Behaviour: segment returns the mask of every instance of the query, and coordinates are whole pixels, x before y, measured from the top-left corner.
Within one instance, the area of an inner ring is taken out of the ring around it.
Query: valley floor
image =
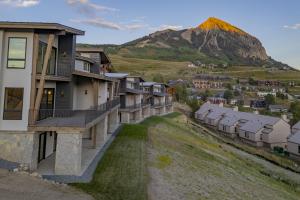
[[[274,200],[285,199],[293,200],[299,199],[300,193],[300,175],[274,165],[262,159],[225,144],[208,135],[192,129],[186,124],[187,119],[181,114],[176,113],[163,117],[153,117],[138,125],[125,125],[123,129],[110,148],[99,165],[92,182],[88,184],[76,184],[75,186],[82,189],[98,199],[126,199],[135,200],[148,199],[152,200],[165,199],[175,200],[180,199],[210,199],[215,200],[222,199],[239,199],[243,200],[252,199]]]

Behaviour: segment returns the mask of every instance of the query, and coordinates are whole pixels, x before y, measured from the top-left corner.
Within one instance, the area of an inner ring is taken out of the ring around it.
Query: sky
[[[187,0],[183,1],[175,0],[65,0],[0,0],[0,21],[24,21],[55,22],[59,23],[83,30],[86,32],[85,36],[80,36],[77,41],[81,43],[100,44],[121,44],[144,36],[156,31],[169,28],[174,29],[183,29],[197,26],[203,22],[209,17],[216,17],[226,21],[240,28],[258,38],[266,49],[269,56],[277,60],[288,64],[296,68],[300,69],[300,0]]]

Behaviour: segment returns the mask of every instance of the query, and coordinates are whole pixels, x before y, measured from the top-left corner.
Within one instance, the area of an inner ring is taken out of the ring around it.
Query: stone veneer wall
[[[37,168],[38,146],[38,134],[22,132],[18,133],[11,132],[8,132],[4,133],[0,133],[0,158],[6,160],[13,162],[21,163],[23,164],[27,164],[30,169],[33,170]]]

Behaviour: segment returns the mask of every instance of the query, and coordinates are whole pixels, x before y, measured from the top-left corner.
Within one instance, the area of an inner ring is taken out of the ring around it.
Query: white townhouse
[[[272,148],[278,146],[286,148],[288,135],[290,135],[290,126],[287,122],[280,118],[273,117],[260,115],[251,113],[239,112],[229,108],[223,108],[222,106],[214,105],[209,103],[205,103],[195,114],[196,119],[200,120],[200,121],[217,129],[222,133],[233,138],[238,137],[243,141],[252,145],[257,146],[264,146]]]
[[[299,160],[300,160],[300,120],[299,122],[295,124],[292,128],[292,134],[288,137],[287,146],[287,150],[290,154],[290,156]]]
[[[105,143],[119,125],[118,110],[120,104],[118,95],[115,91],[118,81],[104,76],[98,63],[108,65],[107,61],[76,55],[76,36],[85,35],[83,31],[55,23],[19,22],[0,22],[0,158],[2,162],[27,165],[33,171],[37,171],[43,175],[70,175],[81,176],[96,157]]]

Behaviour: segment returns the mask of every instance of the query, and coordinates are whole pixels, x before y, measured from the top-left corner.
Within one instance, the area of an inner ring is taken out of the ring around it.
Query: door
[[[39,118],[40,120],[48,118],[53,116],[54,102],[54,92],[55,92],[54,88],[45,88],[43,94],[41,102],[40,109]]]
[[[38,159],[38,163],[45,159],[46,155],[46,146],[47,140],[46,142],[47,138],[47,134],[45,131],[43,134],[42,132],[39,136],[39,144]]]

